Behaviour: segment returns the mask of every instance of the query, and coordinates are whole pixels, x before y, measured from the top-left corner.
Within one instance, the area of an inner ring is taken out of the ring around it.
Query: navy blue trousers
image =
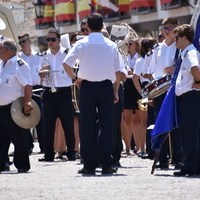
[[[181,114],[182,120],[183,139],[183,143],[185,159],[185,164],[181,171],[188,173],[195,174],[199,174],[200,172],[200,92],[198,91],[192,91],[187,94],[183,95],[182,96],[178,98],[179,102],[179,106]]]
[[[5,164],[7,160],[9,147],[11,142],[13,143],[14,147],[14,164],[17,169],[29,170],[30,168],[29,156],[28,145],[28,129],[23,129],[14,123],[11,116],[10,111],[11,103],[10,105],[2,108],[0,108],[0,171],[4,171]]]
[[[175,129],[170,133],[171,137],[171,141],[170,141],[172,145],[172,158],[173,162],[177,163],[179,162],[183,162],[183,155],[182,138],[182,132],[181,127],[179,127]],[[169,141],[170,140],[166,139],[162,146],[160,151],[159,162],[162,163],[168,163],[169,157]],[[163,94],[153,99],[155,111],[156,118],[157,117],[159,112],[162,105],[162,103],[165,97],[166,93]]]
[[[58,88],[57,92],[53,93],[49,92],[50,88],[46,88],[43,95],[44,116],[45,128],[45,158],[48,159],[53,159],[55,154],[54,149],[54,137],[56,118],[60,118],[65,135],[66,143],[68,152],[73,151],[74,151],[75,143],[74,131],[73,120],[74,116],[72,100],[71,87],[66,87],[64,88]]]
[[[96,149],[98,149],[99,157],[99,161],[103,169],[111,168],[112,162],[112,138],[113,134],[112,133],[113,129],[114,99],[113,84],[108,80],[100,82],[90,82],[83,80],[80,90],[80,98],[79,102],[80,108],[80,152],[82,157],[84,161],[84,167],[91,170],[95,169],[96,165],[97,156]],[[98,141],[96,142],[97,138],[96,123],[96,112],[98,115],[100,130],[98,134]]]

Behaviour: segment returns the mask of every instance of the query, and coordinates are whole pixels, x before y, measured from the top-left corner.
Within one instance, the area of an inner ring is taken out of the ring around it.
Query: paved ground
[[[0,200],[126,200],[141,200],[145,199],[158,200],[167,200],[171,199],[182,200],[200,199],[200,177],[173,177],[174,168],[171,165],[169,170],[155,170],[154,175],[151,174],[152,160],[145,160],[141,159],[136,156],[123,157],[121,160],[122,167],[118,169],[118,173],[113,175],[101,175],[99,167],[95,176],[84,176],[77,174],[78,169],[83,168],[79,160],[75,161],[69,161],[63,162],[59,161],[44,163],[38,162],[38,158],[42,157],[42,155],[37,153],[38,151],[38,146],[35,142],[34,153],[30,156],[31,164],[31,169],[28,173],[22,174],[18,174],[16,168],[11,164],[11,172],[4,172],[0,174]]]

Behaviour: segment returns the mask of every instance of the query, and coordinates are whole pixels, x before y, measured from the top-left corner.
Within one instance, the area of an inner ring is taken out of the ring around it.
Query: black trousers
[[[182,137],[182,132],[181,127],[179,127],[175,129],[170,133],[171,138],[172,150],[172,158],[173,162],[177,163],[179,162],[183,162],[183,154]],[[159,162],[162,163],[168,163],[169,157],[169,142],[168,137],[163,144],[160,151]],[[166,95],[166,92],[161,95],[153,99],[155,111],[155,116],[157,117],[159,112],[162,105],[162,103]]]
[[[66,87],[64,88],[59,88],[58,87],[57,92],[54,93],[50,92],[50,88],[45,88],[45,90],[43,96],[44,115],[45,129],[45,158],[48,159],[53,159],[55,154],[54,149],[54,137],[56,118],[60,118],[65,135],[66,143],[68,151],[69,152],[75,151],[74,150],[75,145],[74,128],[73,121],[74,115],[73,108],[71,91],[71,87]]]
[[[181,171],[188,173],[195,174],[199,174],[200,172],[200,92],[198,91],[192,91],[187,94],[183,95],[180,97],[178,99],[182,119],[183,139],[185,160],[185,164]]]
[[[11,116],[10,111],[11,103],[10,105],[2,107],[0,107],[0,171],[4,171],[5,164],[7,160],[8,152],[11,141],[12,142],[14,146],[14,164],[17,169],[29,170],[30,168],[29,156],[28,145],[28,129],[23,129],[14,123]]]
[[[100,82],[90,82],[83,80],[80,90],[80,98],[79,102],[80,108],[80,152],[82,157],[84,161],[84,167],[91,170],[95,169],[96,165],[97,155],[96,150],[98,147],[99,157],[99,161],[101,164],[103,169],[110,168],[112,164],[112,147],[113,115],[114,99],[113,84],[108,80]],[[96,113],[98,113],[98,117],[99,121],[100,129],[98,137],[98,142],[96,142],[97,137],[96,136],[97,131],[96,130]]]
[[[123,147],[121,135],[121,118],[123,110],[123,89],[121,83],[120,85],[118,94],[119,96],[119,100],[118,102],[114,104],[114,111],[113,134],[113,149],[112,153],[113,159],[113,163],[114,165],[118,163],[121,157],[121,152],[123,149]]]

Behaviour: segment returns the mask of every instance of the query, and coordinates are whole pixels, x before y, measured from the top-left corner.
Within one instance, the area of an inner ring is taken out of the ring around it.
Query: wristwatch
[[[26,105],[31,105],[31,101],[29,101],[27,102],[23,103]]]
[[[197,80],[193,81],[198,84],[200,84],[200,81],[195,81]]]
[[[72,79],[73,84],[78,78],[77,75],[74,79]]]

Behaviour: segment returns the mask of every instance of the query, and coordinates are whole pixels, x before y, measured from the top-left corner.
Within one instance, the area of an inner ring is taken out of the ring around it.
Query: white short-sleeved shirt
[[[191,68],[195,66],[199,67],[200,69],[200,55],[192,43],[191,45],[187,46],[181,53],[182,62],[178,76],[176,81],[176,85],[175,92],[177,96],[179,96],[189,91],[193,90],[197,90],[198,89],[193,89],[192,86],[194,82],[194,79],[191,73]]]
[[[148,73],[148,70],[150,63],[153,53],[153,50],[150,51],[145,55],[143,64],[142,69],[142,73],[143,75]]]
[[[158,46],[154,48],[152,58],[150,62],[149,68],[148,70],[148,74],[152,74],[153,78],[155,79],[163,75],[163,71],[165,67],[168,67],[173,65],[174,64],[174,60],[176,51],[176,44],[175,42],[170,45],[171,46],[166,45],[165,40],[163,42],[158,44]]]
[[[134,74],[135,74],[139,76],[140,78],[141,83],[146,82],[150,82],[150,80],[141,76],[142,74],[142,67],[144,62],[144,58],[143,57],[139,57],[136,61],[134,71],[133,75]]]
[[[135,54],[132,58],[130,54],[127,55],[127,58],[128,66],[134,71],[136,61],[139,57],[139,55],[140,54],[136,53]]]
[[[116,79],[115,72],[120,71],[121,66],[120,65],[120,61],[118,49],[116,44],[109,39],[104,37],[102,33],[98,33],[97,32],[93,33],[90,33],[88,37],[80,40],[76,42],[76,43],[69,52],[63,62],[70,66],[71,67],[73,67],[76,61],[76,59],[79,59],[79,67],[78,76],[79,78],[93,82],[98,82],[106,80],[111,80],[113,83]]]
[[[46,53],[41,59],[41,69],[43,66],[46,58],[48,58],[48,62],[50,66],[50,70],[58,70],[58,72],[51,72],[50,74],[50,78],[44,78],[42,82],[42,85],[46,87],[52,87],[53,84],[56,87],[67,87],[72,85],[72,80],[68,75],[64,69],[63,65],[63,61],[66,56],[68,52],[68,49],[66,49],[61,46],[58,52],[55,55],[51,53],[50,49],[48,49]]]
[[[24,96],[24,87],[27,85],[32,85],[31,72],[31,71],[27,63],[21,59],[17,56],[15,56],[10,59],[7,62],[3,68],[4,62],[0,60],[0,104],[1,106],[10,104],[11,103],[18,98]]]
[[[40,68],[40,61],[41,57],[36,51],[32,50],[31,53],[32,54],[28,56],[23,53],[25,52],[21,52],[18,54],[20,58],[21,58],[25,61],[26,61],[29,66],[31,70],[31,74],[33,83],[33,86],[38,85],[40,85],[40,77],[38,73]]]

